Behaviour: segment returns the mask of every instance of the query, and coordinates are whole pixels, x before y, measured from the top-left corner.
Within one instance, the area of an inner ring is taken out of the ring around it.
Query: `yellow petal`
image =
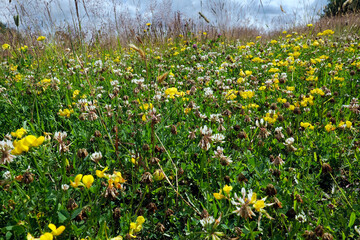
[[[136,222],[139,224],[143,224],[145,222],[145,218],[142,216],[138,216]]]
[[[27,235],[27,240],[35,240],[35,239],[29,232]]]
[[[32,144],[32,146],[37,147],[39,146],[44,142],[45,138],[44,136],[41,136],[37,138]]]
[[[27,146],[32,146],[33,142],[36,140],[36,136],[32,135],[29,135],[25,137],[23,141],[23,144]]]
[[[94,181],[94,177],[91,175],[85,175],[82,180],[82,181],[88,189],[89,188],[90,188],[92,184]]]
[[[47,232],[45,233],[44,234],[40,236],[40,240],[53,240],[53,235],[50,233]]]
[[[56,231],[57,228],[56,227],[54,224],[49,224],[48,226],[52,231]]]

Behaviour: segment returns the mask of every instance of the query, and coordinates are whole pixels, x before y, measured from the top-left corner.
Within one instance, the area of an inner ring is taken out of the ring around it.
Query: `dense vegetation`
[[[330,17],[343,14],[350,13],[358,12],[360,9],[360,1],[358,0],[329,0],[324,10],[324,16],[329,17]]]
[[[357,35],[333,36],[334,32],[329,29],[314,35],[310,24],[305,34],[285,33],[271,40],[264,40],[259,36],[251,42],[230,41],[220,35],[212,39],[205,33],[168,39],[167,44],[157,46],[144,44],[125,46],[109,51],[95,45],[64,48],[40,36],[32,46],[3,44],[0,71],[0,196],[2,208],[0,212],[0,235],[7,239],[111,239],[346,239],[359,238],[359,151],[360,41]]]

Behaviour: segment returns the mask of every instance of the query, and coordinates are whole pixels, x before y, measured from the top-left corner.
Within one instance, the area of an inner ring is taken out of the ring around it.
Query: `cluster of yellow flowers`
[[[47,38],[44,36],[39,36],[37,39],[37,41],[43,41]]]
[[[11,135],[14,137],[21,140],[14,140],[13,144],[14,148],[11,152],[11,153],[15,155],[19,155],[23,153],[24,152],[28,152],[31,146],[32,147],[37,147],[41,145],[44,142],[45,138],[44,136],[37,137],[33,135],[29,135],[23,138],[27,131],[23,128],[19,129],[15,132],[11,132]]]
[[[180,92],[176,89],[178,88],[172,87],[174,88],[169,88],[165,90],[165,95],[168,97],[172,99],[176,97],[174,96],[184,96],[185,94],[185,93],[181,91]]]
[[[328,123],[325,127],[325,128],[327,132],[334,131],[336,128],[337,127],[331,124],[333,123]]]
[[[70,109],[63,109],[65,110],[60,109],[59,111],[59,115],[65,117],[69,118],[72,112],[73,114],[74,110],[73,109],[69,110]]]
[[[75,178],[73,183],[70,179],[70,185],[75,188],[79,187],[80,186],[84,186],[89,189],[92,185],[94,181],[94,177],[91,175],[86,175],[78,174]],[[82,183],[81,181],[82,179]]]
[[[136,220],[136,222],[131,222],[130,225],[130,229],[129,234],[132,238],[136,238],[136,236],[134,234],[141,231],[142,230],[142,226],[145,221],[145,218],[142,216],[138,216]]]
[[[333,35],[334,33],[334,31],[329,29],[326,30],[317,34],[317,36],[322,36]]]
[[[340,122],[338,126],[339,127],[345,129],[343,128],[348,128],[349,130],[352,126],[352,122],[350,121],[345,121],[347,122],[341,121]]]
[[[307,128],[311,130],[314,130],[314,126],[307,122],[302,122],[301,121],[300,126],[306,129]]]
[[[318,88],[315,89],[311,90],[310,93],[313,94],[318,94],[322,96],[326,94],[323,92],[324,91]]]
[[[234,100],[237,96],[236,93],[237,95],[238,91],[232,89],[228,91],[225,97],[225,98],[230,100]]]
[[[110,186],[114,186],[118,189],[122,189],[122,185],[120,185],[126,182],[126,181],[122,176],[121,172],[114,171],[114,173],[113,174],[109,174],[105,173],[108,169],[108,167],[105,167],[104,169],[100,171],[101,170],[96,170],[96,173],[97,177],[101,178],[105,178],[108,179],[108,182]]]
[[[225,185],[221,191],[221,188],[219,192],[220,193],[213,193],[213,196],[217,199],[219,200],[222,199],[226,198],[230,196],[230,193],[233,188],[232,186]],[[222,190],[225,193],[225,195],[222,194]]]
[[[250,98],[254,97],[255,94],[256,93],[250,90],[246,91],[244,91],[240,92],[240,96],[244,99],[249,99],[247,98],[252,99]]]
[[[275,123],[278,117],[278,114],[276,113],[266,113],[266,115],[263,119],[267,122],[269,122],[271,124]]]

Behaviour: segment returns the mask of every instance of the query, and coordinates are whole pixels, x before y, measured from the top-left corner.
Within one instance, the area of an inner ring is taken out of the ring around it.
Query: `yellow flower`
[[[132,222],[130,224],[130,229],[136,229],[136,223]]]
[[[259,211],[265,207],[266,206],[264,200],[260,200],[256,201],[253,205],[256,210]]]
[[[81,186],[81,182],[80,182],[83,176],[82,174],[78,174],[75,178],[74,182],[73,183],[70,179],[70,184],[71,186],[77,188],[80,184]]]
[[[37,41],[43,41],[47,38],[44,36],[39,36],[37,39]]]
[[[52,230],[52,234],[53,236],[57,236],[61,234],[65,229],[65,225],[64,227],[63,225],[57,228],[54,224],[49,224],[48,227]]]
[[[22,139],[18,141],[15,140],[13,143],[14,148],[11,153],[15,155],[19,155],[23,152],[25,152],[29,151],[29,146],[24,143],[24,140],[26,139]]]
[[[165,90],[165,95],[169,97],[170,98],[174,98],[175,96],[178,92],[177,88],[169,88]]]
[[[262,86],[258,89],[261,91],[265,90],[266,88],[266,86]]]
[[[146,103],[141,106],[140,107],[141,110],[148,110],[149,108],[152,109],[153,108],[153,104],[151,103],[147,104],[149,103]]]
[[[96,176],[100,178],[104,178],[106,175],[105,176],[105,171],[109,170],[108,169],[108,167],[105,167],[102,171],[98,170],[96,170]]]
[[[192,109],[190,108],[185,108],[184,111],[185,115],[186,114],[190,113]]]
[[[20,46],[19,51],[26,52],[28,48],[29,47],[25,45],[21,47]]]
[[[53,235],[51,233],[47,232],[46,232],[40,236],[40,240],[53,240]]]
[[[110,240],[123,240],[123,237],[121,236],[117,236],[113,238],[110,238]]]
[[[142,121],[146,122],[144,121],[148,120],[146,118],[146,114],[143,114],[142,117]]]
[[[59,115],[62,116],[69,118],[71,114],[71,111],[68,109],[63,109],[65,110],[60,109],[59,111]]]
[[[253,97],[254,97],[255,93],[253,91],[249,90],[248,91],[244,91],[240,92],[240,96],[244,99],[248,99],[249,97],[249,99]]]
[[[27,235],[27,240],[35,240],[35,239],[29,232]]]
[[[252,73],[252,71],[246,70],[245,72],[246,76],[250,76]]]
[[[17,138],[21,138],[25,135],[27,131],[23,128],[16,130],[16,132],[11,132],[11,134],[12,136]]]
[[[225,185],[223,188],[224,193],[228,195],[230,194],[230,191],[234,188],[231,186]]]
[[[347,128],[351,128],[352,124],[352,122],[348,121],[346,121],[346,126]]]
[[[313,24],[307,24],[307,27],[313,27]]]
[[[213,193],[213,196],[218,200],[224,199],[226,197],[222,194],[222,190],[221,189],[219,193]]]
[[[330,123],[326,125],[325,128],[327,132],[333,131],[337,128],[334,126]]]
[[[285,88],[289,91],[294,91],[295,89],[296,88],[292,86],[288,86]]]
[[[145,222],[145,218],[142,216],[138,216],[136,222],[137,223],[131,222],[130,225],[130,229],[129,234],[132,238],[136,238],[136,236],[132,234],[142,231],[140,230],[142,230],[142,224]]]
[[[27,235],[27,240],[53,240],[53,234],[48,232],[46,232],[39,237],[41,238],[34,238],[29,232]]]
[[[84,177],[83,175],[82,181],[87,188],[89,189],[92,185],[94,181],[94,177],[91,175],[85,175]]]
[[[229,90],[225,97],[226,97],[226,99],[234,100],[236,97],[237,99],[237,95],[235,95],[239,92],[237,91],[232,89],[230,90]]]
[[[2,49],[5,50],[10,49],[10,45],[5,43],[5,44],[2,45]]]
[[[312,130],[314,129],[314,126],[307,122],[301,122],[300,125],[301,127],[308,128]]]
[[[33,147],[38,147],[39,146],[44,142],[45,138],[44,136],[41,136],[37,138],[36,139],[32,144]]]
[[[24,144],[29,147],[33,145],[32,144],[36,139],[37,138],[33,135],[30,135],[26,136],[23,140],[23,144]]]
[[[154,173],[153,176],[154,180],[159,181],[163,180],[165,176],[164,175],[163,171],[161,169],[157,169]]]
[[[151,26],[151,23],[148,23],[145,25],[150,26]]]
[[[80,91],[78,90],[74,90],[72,98],[74,99],[79,95]]]
[[[136,224],[141,224],[141,225],[145,222],[145,218],[142,216],[138,216],[136,222],[138,223]]]

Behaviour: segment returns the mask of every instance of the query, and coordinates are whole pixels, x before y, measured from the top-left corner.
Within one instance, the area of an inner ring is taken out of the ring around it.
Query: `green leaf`
[[[348,226],[350,229],[354,224],[356,219],[356,215],[355,212],[352,212],[350,218]]]
[[[6,239],[12,239],[12,235],[14,235],[10,232],[7,232],[6,235]]]
[[[62,222],[66,221],[66,219],[70,217],[70,215],[68,211],[64,210],[60,210],[58,213],[59,223],[64,223]]]
[[[71,215],[71,219],[73,219],[80,213],[82,209],[80,208],[76,209]]]

